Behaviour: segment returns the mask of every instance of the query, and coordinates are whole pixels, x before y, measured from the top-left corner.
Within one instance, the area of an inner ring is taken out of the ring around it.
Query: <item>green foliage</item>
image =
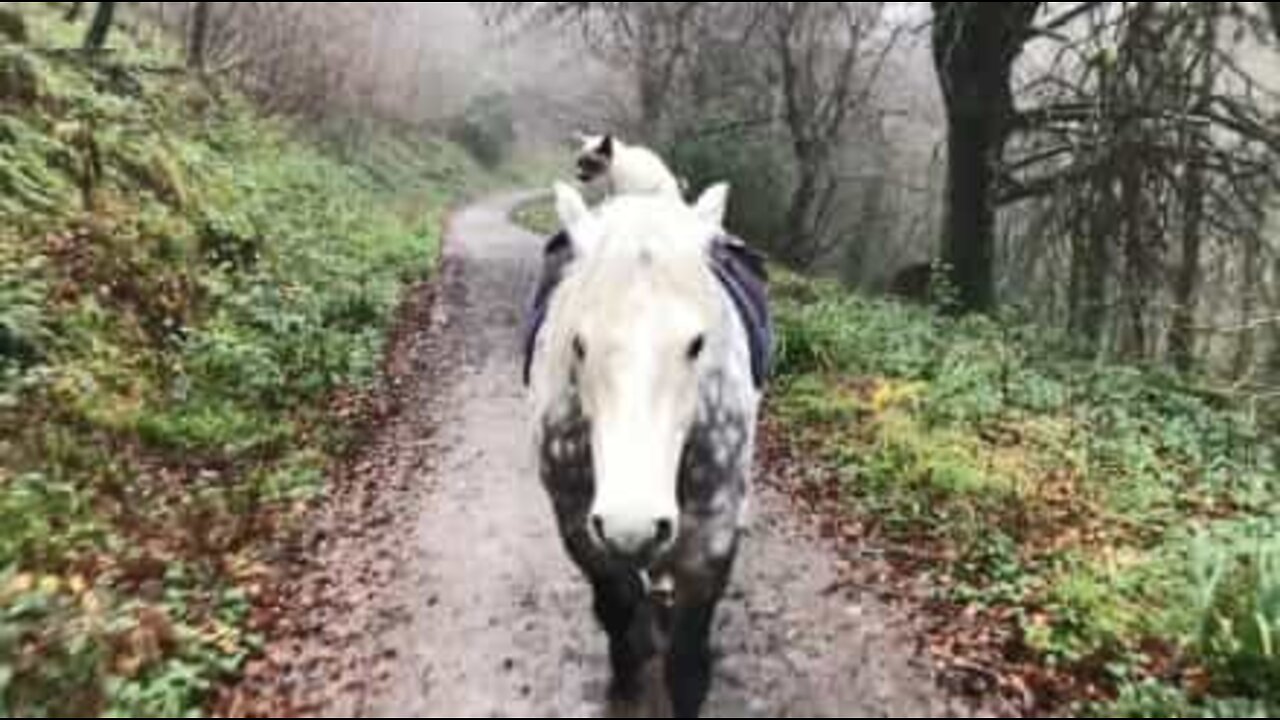
[[[509,159],[517,140],[515,120],[509,97],[503,93],[486,93],[474,98],[460,117],[455,119],[450,130],[450,139],[467,149],[478,162],[490,169],[496,169]]]
[[[551,199],[546,198],[531,202],[517,208],[513,221],[522,227],[543,236],[550,236],[560,231],[560,222],[555,210],[554,203]]]
[[[1226,538],[1198,537],[1193,545],[1192,562],[1195,577],[1194,594],[1198,632],[1196,651],[1215,672],[1220,691],[1226,695],[1259,698],[1280,707],[1280,526],[1273,520],[1242,532],[1238,527]]]
[[[0,395],[8,394],[20,373],[28,369],[42,358],[50,339],[43,307],[47,289],[42,281],[42,258],[25,256],[8,243],[0,243]]]
[[[29,35],[26,21],[23,15],[14,10],[6,8],[0,8],[0,42],[9,43],[25,43],[28,39]]]
[[[0,567],[58,567],[69,557],[100,542],[103,532],[93,516],[90,497],[80,488],[69,482],[50,479],[36,474],[27,474],[8,480],[0,493],[0,512],[6,518],[4,532],[0,534]]]
[[[354,404],[376,379],[388,325],[406,286],[431,272],[443,207],[480,177],[461,149],[397,129],[367,128],[366,140],[341,152],[322,142],[301,142],[302,130],[259,118],[235,92],[210,90],[179,75],[133,72],[129,65],[170,59],[163,42],[144,49],[132,34],[119,33],[111,56],[94,63],[60,53],[23,56],[38,77],[39,102],[6,106],[0,117],[0,518],[0,717],[198,717],[216,684],[238,672],[255,641],[243,634],[248,598],[235,586],[300,503],[321,491],[325,471],[351,438]],[[80,40],[47,4],[23,4],[37,43],[74,47]]]
[[[1020,619],[1025,647],[1059,668],[1113,677],[1125,697],[1099,717],[1219,717],[1214,712],[1254,712],[1280,704],[1276,642],[1280,642],[1280,551],[1274,519],[1280,509],[1280,469],[1276,439],[1259,428],[1249,414],[1156,371],[1075,360],[1065,338],[1012,319],[955,319],[928,311],[849,295],[833,285],[810,283],[782,273],[777,287],[780,373],[776,411],[821,460],[839,471],[849,508],[890,539],[935,549],[951,602],[995,608]],[[1144,670],[1171,658],[1150,656],[1158,648],[1208,675],[1211,686],[1197,698],[1147,685]],[[1188,529],[1212,527],[1201,536]]]
[[[0,113],[0,216],[19,224],[32,222],[33,211],[40,220],[65,206],[73,206],[76,186],[73,178],[57,170],[72,165],[73,152],[64,142],[19,117]]]
[[[110,587],[91,585],[79,576],[66,581],[58,577],[11,573],[0,574],[0,716],[42,718],[62,717],[147,718],[203,717],[200,707],[208,693],[219,682],[233,676],[259,642],[241,632],[250,608],[243,592],[218,588],[212,578],[200,577],[175,563],[165,574],[163,596],[145,602],[114,597]]]
[[[40,99],[43,90],[38,66],[32,55],[25,52],[0,48],[0,104],[15,104],[21,106],[29,106],[34,104]]]
[[[1099,707],[1089,708],[1081,717],[1100,718],[1273,718],[1280,709],[1254,700],[1238,699],[1228,699],[1197,701],[1190,698],[1183,691],[1153,682],[1147,682],[1126,687],[1116,702]]]
[[[720,130],[727,123],[713,120],[690,131],[667,148],[666,154],[672,166],[680,168],[695,193],[714,183],[726,181],[731,183],[733,189],[726,227],[761,248],[776,252],[784,249],[786,238],[785,219],[788,213],[793,184],[790,159],[784,153],[785,144],[770,136]]]

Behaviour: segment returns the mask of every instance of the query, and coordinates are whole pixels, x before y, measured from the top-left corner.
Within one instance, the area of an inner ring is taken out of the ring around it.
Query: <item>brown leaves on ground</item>
[[[1028,608],[959,604],[944,599],[957,581],[950,573],[961,559],[962,550],[947,541],[945,534],[922,527],[886,533],[880,520],[858,510],[849,489],[851,471],[830,460],[831,443],[875,443],[875,424],[881,415],[912,400],[910,389],[873,379],[832,381],[830,390],[864,409],[847,423],[798,423],[770,414],[763,421],[760,442],[761,478],[786,494],[816,524],[824,537],[844,549],[845,588],[869,591],[908,610],[924,630],[924,645],[948,689],[966,696],[987,699],[999,697],[1014,717],[1057,717],[1067,704],[1106,698],[1107,684],[1087,668],[1056,669],[1040,661],[1025,642],[1023,616]],[[1067,463],[1045,469],[1022,457],[1043,451],[1032,445],[1056,431],[1010,424],[987,426],[977,435],[995,461],[1034,476],[1036,482],[1017,491],[1018,502],[1004,503],[1001,517],[990,517],[989,523],[1018,532],[1021,551],[1031,558],[1050,556],[1082,547],[1108,548],[1117,543],[1116,527],[1082,490],[1078,472]]]

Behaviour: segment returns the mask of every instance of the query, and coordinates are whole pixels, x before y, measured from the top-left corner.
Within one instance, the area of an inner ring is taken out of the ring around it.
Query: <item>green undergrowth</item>
[[[461,195],[493,180],[450,143],[371,125],[346,149],[282,121],[261,118],[235,91],[191,80],[160,35],[138,28],[113,35],[113,53],[92,60],[72,51],[83,29],[63,23],[53,3],[4,3],[27,21],[29,43],[0,45],[0,535],[0,717],[199,717],[216,686],[233,677],[260,641],[245,629],[253,598],[265,582],[264,550],[320,492],[329,465],[353,446],[362,403],[377,377],[387,331],[406,288],[431,274],[445,207]]]
[[[808,460],[826,467],[844,511],[862,520],[881,537],[910,549],[914,571],[929,574],[942,589],[941,601],[1013,625],[1018,647],[1002,649],[1015,660],[1028,654],[1051,675],[1081,678],[1084,686],[1111,689],[1120,699],[1113,705],[1075,708],[1082,715],[1102,717],[1274,717],[1280,709],[1280,473],[1276,442],[1248,414],[1163,372],[1076,360],[1068,339],[1012,320],[949,319],[925,309],[851,296],[838,288],[782,275],[777,285],[781,372],[773,402],[774,417]]]
[[[552,236],[560,230],[560,223],[555,212],[554,203],[548,198],[540,198],[525,203],[516,208],[513,221],[522,227],[543,236]]]

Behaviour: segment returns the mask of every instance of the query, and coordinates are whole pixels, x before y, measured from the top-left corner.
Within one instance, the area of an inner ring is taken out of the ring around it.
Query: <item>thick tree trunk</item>
[[[993,131],[1002,121],[976,113],[971,116],[960,114],[949,119],[949,159],[946,228],[943,259],[948,269],[962,310],[988,312],[996,307],[996,245],[997,219],[993,197],[997,162],[1004,146],[1004,138]]]
[[[1012,81],[1013,66],[1028,40],[1030,27],[1043,3],[1023,2],[976,3],[935,2],[934,45],[935,63],[946,101],[949,153],[947,207],[942,258],[948,266],[961,311],[989,312],[997,305],[996,247],[997,219],[995,193],[998,174],[1015,115]]]

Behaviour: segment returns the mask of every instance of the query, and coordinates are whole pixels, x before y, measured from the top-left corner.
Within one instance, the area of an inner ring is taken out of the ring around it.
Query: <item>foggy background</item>
[[[471,140],[488,163],[555,162],[568,177],[575,131],[610,132],[657,148],[696,189],[725,178],[735,185],[732,228],[781,262],[804,271],[835,276],[858,289],[922,297],[929,278],[949,277],[961,302],[977,309],[1010,308],[1077,334],[1088,353],[1203,367],[1239,386],[1257,386],[1280,366],[1276,316],[1276,236],[1269,221],[1276,187],[1275,69],[1280,63],[1275,12],[1268,3],[995,3],[978,10],[961,3],[149,3],[146,10],[180,33],[201,32],[201,65],[246,87],[272,112],[293,116],[354,147],[368,123],[395,123],[407,133]],[[993,160],[987,180],[954,162],[957,152]],[[948,82],[978,95],[946,103]],[[962,137],[964,125],[998,129],[991,137]]]

